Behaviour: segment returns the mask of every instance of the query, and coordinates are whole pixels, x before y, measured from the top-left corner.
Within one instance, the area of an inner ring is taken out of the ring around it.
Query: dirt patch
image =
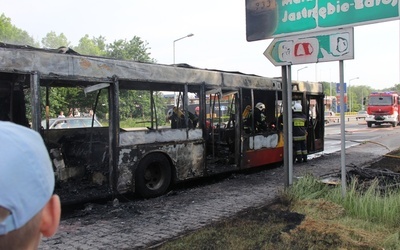
[[[400,173],[400,150],[395,150],[397,151],[393,151],[388,154],[384,155],[382,159],[375,163],[371,164],[370,168],[377,169],[382,169],[382,170],[386,169],[392,171],[396,173]]]

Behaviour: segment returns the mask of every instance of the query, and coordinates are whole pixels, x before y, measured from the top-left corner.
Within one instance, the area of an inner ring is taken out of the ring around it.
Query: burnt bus
[[[278,123],[282,107],[282,88],[280,79],[239,73],[195,68],[188,65],[164,65],[82,55],[55,50],[5,44],[0,45],[0,120],[9,121],[29,127],[41,134],[46,144],[53,163],[56,180],[55,192],[59,194],[63,203],[78,202],[89,199],[108,197],[128,193],[134,193],[146,198],[159,196],[165,193],[173,184],[212,175],[269,165],[282,162],[284,145],[282,126]],[[323,151],[324,143],[324,95],[321,83],[295,82],[293,86],[293,101],[300,102],[309,121],[307,142],[309,154]],[[94,113],[92,126],[55,128],[50,125],[56,118],[49,116],[56,113],[54,91],[61,88],[74,90]],[[264,129],[257,129],[254,117],[254,108],[257,103],[263,103]],[[131,104],[128,97],[133,95],[137,96],[130,111],[136,120],[134,126],[126,123],[127,117],[120,114]],[[95,117],[101,122],[102,126],[93,126]],[[250,122],[245,126],[244,119]],[[180,119],[174,125],[174,119]]]

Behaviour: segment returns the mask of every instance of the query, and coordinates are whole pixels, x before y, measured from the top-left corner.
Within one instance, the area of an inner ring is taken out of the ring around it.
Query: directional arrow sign
[[[353,27],[350,28],[333,30],[286,37],[278,38],[274,39],[265,51],[264,54],[275,66],[290,65],[310,63],[333,61],[354,59],[354,54]]]

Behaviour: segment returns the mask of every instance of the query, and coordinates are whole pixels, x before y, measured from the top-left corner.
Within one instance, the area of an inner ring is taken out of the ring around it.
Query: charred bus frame
[[[282,102],[281,80],[277,78],[269,78],[233,72],[199,69],[184,65],[162,65],[64,53],[57,51],[5,44],[0,44],[0,93],[2,108],[0,112],[0,119],[28,126],[27,109],[31,109],[31,117],[30,126],[41,133],[46,143],[53,161],[56,178],[56,189],[65,203],[129,192],[135,192],[144,197],[153,197],[161,195],[169,188],[170,184],[210,175],[282,162],[283,158],[283,146],[282,131],[278,123]],[[108,126],[100,127],[53,130],[41,127],[42,113],[42,103],[45,103],[45,114],[52,108],[48,93],[51,88],[81,86],[86,93],[106,90],[108,99]],[[324,97],[322,84],[298,82],[293,84],[293,101],[301,102],[310,123],[308,130],[308,149],[310,154],[324,150]],[[123,90],[149,91],[151,113],[149,121],[150,126],[139,129],[120,128],[120,92]],[[175,128],[166,127],[157,103],[163,90],[177,94],[173,105],[182,109],[186,126]],[[245,131],[243,124],[243,113],[248,105],[254,107],[257,102],[263,102],[266,106],[265,116],[270,127],[263,131]],[[200,108],[198,127],[189,127],[189,112],[193,112],[193,104],[189,104],[191,94],[196,95],[196,103]],[[45,89],[45,97],[40,97],[41,89]],[[28,96],[30,103],[24,100],[24,95]]]

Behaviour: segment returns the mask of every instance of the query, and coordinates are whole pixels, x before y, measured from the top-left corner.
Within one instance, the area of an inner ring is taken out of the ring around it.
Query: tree
[[[348,98],[349,105],[351,106],[351,111],[356,112],[365,109],[364,102],[364,98],[369,96],[368,95],[373,91],[370,86],[361,85],[357,85],[359,86],[353,86],[349,89]]]
[[[394,87],[390,88],[390,91],[395,91],[399,93],[400,93],[400,82],[399,84],[395,84]]]
[[[79,42],[78,46],[74,47],[73,49],[79,53],[81,54],[99,56],[105,56],[107,52],[106,53],[106,48],[105,37],[100,36],[97,38],[93,37],[91,40],[87,34],[79,40]]]
[[[113,57],[117,59],[132,60],[140,62],[156,62],[150,56],[148,44],[139,37],[135,36],[129,41],[120,39],[110,44],[106,44],[105,38],[101,36],[90,38],[87,34],[79,40],[78,46],[72,48],[79,53],[88,55]],[[67,115],[69,110],[77,108],[84,112],[94,107],[96,97],[94,93],[90,93],[85,97],[81,88],[50,88],[49,94],[50,102],[50,116],[55,118],[61,110]],[[150,107],[150,93],[145,91],[131,91],[121,90],[120,93],[121,108],[120,109],[121,119],[134,118],[138,118],[143,119],[150,116],[151,112]],[[33,38],[29,37],[28,33],[17,28],[11,24],[11,20],[3,15],[0,18],[0,39],[5,42],[10,42],[20,44],[26,44],[39,47],[39,43],[35,44]],[[70,48],[71,44],[63,33],[57,35],[54,31],[50,31],[41,41],[44,48],[55,49],[64,46]],[[106,116],[108,107],[106,91],[102,91],[96,112],[99,118],[105,118]],[[164,113],[163,106],[164,99],[158,93],[154,93],[153,97],[160,100],[156,101],[159,118]],[[43,106],[42,110],[45,110],[45,100],[43,99]],[[42,87],[42,96],[45,97],[45,91]]]
[[[54,31],[50,31],[52,32],[47,33],[46,37],[42,39],[42,43],[44,48],[55,49],[63,46],[68,47],[70,46],[70,43],[65,35],[62,33],[59,35],[57,35]]]
[[[141,62],[155,62],[155,59],[150,58],[150,54],[148,51],[148,43],[143,41],[142,41],[140,37],[134,36],[130,41],[122,40],[122,39],[115,41],[107,46],[107,56],[112,57],[118,59],[131,60]],[[150,97],[149,92],[143,91],[134,91],[120,90],[120,115],[121,119],[136,118],[142,118],[149,117],[151,112],[150,107]]]
[[[143,41],[142,41],[140,37],[134,36],[130,41],[122,40],[122,39],[115,41],[107,46],[107,56],[112,57],[118,59],[130,60],[142,62],[155,62],[155,60],[150,57],[151,52],[148,52],[148,43]]]
[[[325,96],[332,96],[330,95],[335,96],[336,94],[336,88],[335,90],[336,85],[335,83],[323,82],[322,81],[323,87],[323,88]]]
[[[16,27],[11,23],[11,19],[2,14],[0,17],[0,41],[4,42],[5,43],[9,43],[23,45],[27,45],[34,46],[38,47],[39,45],[27,32],[20,29]]]

